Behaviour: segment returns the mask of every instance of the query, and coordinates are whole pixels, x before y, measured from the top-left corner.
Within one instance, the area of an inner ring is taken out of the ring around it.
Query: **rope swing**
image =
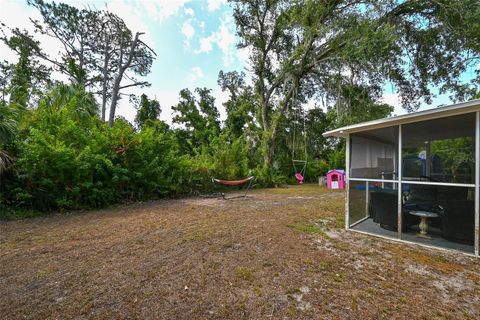
[[[306,170],[307,164],[307,145],[306,122],[306,116],[303,109],[301,104],[298,106],[298,87],[293,80],[293,98],[294,120],[294,124],[292,142],[292,163],[294,171],[294,175],[299,185],[304,183]],[[297,115],[299,112],[303,119],[303,125],[304,147],[304,159],[296,159],[295,155],[296,143],[296,123],[298,118]]]

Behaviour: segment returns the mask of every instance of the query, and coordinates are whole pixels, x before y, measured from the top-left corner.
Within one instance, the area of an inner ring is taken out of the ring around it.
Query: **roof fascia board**
[[[480,99],[477,99],[466,102],[444,107],[430,109],[414,113],[399,116],[390,118],[385,118],[361,123],[349,126],[343,127],[323,133],[323,137],[344,137],[345,133],[352,133],[394,126],[401,124],[405,124],[434,119],[463,114],[478,111],[480,110]]]

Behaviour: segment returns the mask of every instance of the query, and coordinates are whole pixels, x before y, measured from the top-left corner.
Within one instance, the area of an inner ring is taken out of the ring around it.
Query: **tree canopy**
[[[422,99],[430,103],[432,97],[431,84],[437,85],[443,90],[454,88],[461,75],[473,60],[478,61],[478,52],[479,33],[475,33],[480,23],[478,1],[470,0],[457,1],[447,0],[437,1],[395,0],[367,1],[328,1],[241,0],[232,2],[234,6],[234,15],[240,40],[239,46],[251,48],[250,62],[255,89],[258,99],[258,119],[263,131],[262,137],[263,151],[266,166],[272,163],[282,113],[296,104],[292,101],[316,97],[335,102],[344,95],[343,86],[361,86],[372,98],[377,99],[387,81],[395,85],[404,106],[408,111],[417,109]]]
[[[137,112],[135,119],[135,124],[141,129],[146,125],[151,122],[153,122],[159,119],[161,112],[161,108],[160,103],[156,100],[150,100],[145,94],[141,94],[140,100]]]
[[[64,3],[48,2],[41,0],[29,0],[28,4],[36,8],[41,15],[42,20],[31,20],[36,32],[57,40],[62,49],[57,56],[50,56],[41,48],[41,44],[24,32],[17,29],[11,30],[15,36],[7,41],[12,41],[18,38],[22,39],[23,49],[29,56],[33,56],[41,60],[58,72],[67,76],[72,84],[78,84],[83,86],[89,91],[100,97],[101,101],[101,116],[104,121],[107,116],[107,107],[109,103],[109,113],[108,120],[111,127],[115,118],[117,105],[123,94],[124,89],[137,86],[142,87],[150,85],[147,81],[136,80],[136,76],[144,77],[149,73],[156,53],[140,39],[144,32],[134,32],[130,30],[122,19],[107,10],[97,10],[89,8],[79,9]]]

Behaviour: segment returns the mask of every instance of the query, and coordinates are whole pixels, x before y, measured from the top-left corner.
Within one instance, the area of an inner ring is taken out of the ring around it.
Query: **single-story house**
[[[466,102],[388,118],[361,123],[336,129],[324,133],[325,137],[346,138],[346,200],[345,213],[346,229],[386,238],[428,246],[460,251],[479,257],[479,225],[480,216],[479,199],[480,177],[480,99]]]

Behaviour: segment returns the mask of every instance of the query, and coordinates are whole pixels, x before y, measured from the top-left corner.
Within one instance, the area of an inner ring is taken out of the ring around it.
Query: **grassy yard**
[[[371,237],[343,231],[343,193],[329,191],[314,184],[281,189],[255,190],[252,198],[230,201],[198,198],[158,201],[111,208],[94,212],[57,215],[27,220],[0,223],[0,319],[106,318],[125,319],[332,319],[480,319],[480,261],[463,255],[398,244]]]

